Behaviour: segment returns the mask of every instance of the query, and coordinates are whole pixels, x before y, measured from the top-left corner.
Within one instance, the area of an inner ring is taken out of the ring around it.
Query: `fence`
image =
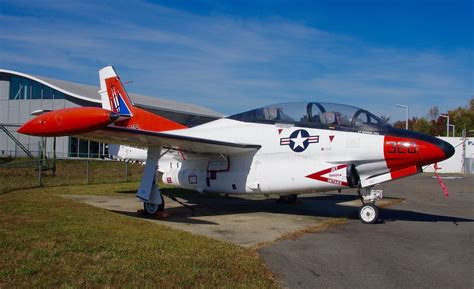
[[[0,193],[8,192],[13,190],[31,188],[43,186],[47,187],[54,186],[93,184],[139,181],[143,172],[144,167],[139,164],[107,160],[75,159],[57,160],[55,170],[52,167],[50,161],[49,166],[36,160],[19,159],[7,160],[4,159],[2,165],[0,165]]]

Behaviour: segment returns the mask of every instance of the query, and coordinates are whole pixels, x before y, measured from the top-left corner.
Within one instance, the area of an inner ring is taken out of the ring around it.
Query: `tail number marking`
[[[391,141],[387,141],[386,144],[388,153],[395,153],[404,154],[406,153],[411,154],[415,154],[417,151],[417,146],[415,142],[406,142],[402,141],[402,142]]]

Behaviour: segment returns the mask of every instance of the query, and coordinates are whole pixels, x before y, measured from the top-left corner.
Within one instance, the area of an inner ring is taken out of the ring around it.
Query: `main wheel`
[[[298,194],[291,194],[289,195],[280,195],[278,200],[276,201],[279,203],[291,204],[295,204],[297,199]]]
[[[378,219],[378,211],[377,207],[373,204],[365,204],[361,206],[359,213],[360,218],[363,224],[371,224],[375,223]]]
[[[164,211],[164,207],[165,205],[164,200],[162,195],[161,197],[161,204],[157,204],[146,202],[143,203],[144,207],[144,212],[147,214],[145,215],[155,216],[155,215]]]

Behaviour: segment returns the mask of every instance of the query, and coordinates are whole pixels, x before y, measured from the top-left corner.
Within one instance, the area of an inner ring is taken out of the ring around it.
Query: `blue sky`
[[[97,70],[104,66],[114,65],[124,81],[134,81],[126,86],[128,90],[136,93],[203,105],[226,114],[230,114],[271,103],[291,101],[321,101],[347,103],[367,108],[377,114],[391,116],[392,120],[404,118],[404,110],[395,107],[395,103],[408,104],[412,115],[424,116],[430,107],[437,105],[443,111],[465,105],[474,94],[474,1],[374,1],[188,1],[10,1],[0,0],[0,67],[60,79],[98,85]]]

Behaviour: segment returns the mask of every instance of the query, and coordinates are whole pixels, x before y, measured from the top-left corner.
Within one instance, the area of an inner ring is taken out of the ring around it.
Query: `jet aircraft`
[[[123,144],[147,149],[145,168],[136,196],[143,202],[145,212],[152,216],[164,210],[164,200],[155,181],[158,161],[167,152],[174,151],[176,163],[168,160],[160,166],[164,183],[201,192],[233,194],[274,194],[295,196],[302,193],[357,188],[362,202],[359,215],[362,223],[374,223],[379,219],[376,201],[382,198],[382,191],[374,189],[378,184],[420,173],[423,167],[446,159],[454,155],[454,149],[449,143],[428,135],[392,127],[367,110],[348,105],[318,102],[283,103],[270,105],[233,115],[189,128],[184,125],[136,107],[128,95],[114,68],[109,66],[99,70],[102,107],[82,107],[61,109],[44,113],[31,119],[18,129],[20,133],[37,136],[72,136],[109,143]]]

